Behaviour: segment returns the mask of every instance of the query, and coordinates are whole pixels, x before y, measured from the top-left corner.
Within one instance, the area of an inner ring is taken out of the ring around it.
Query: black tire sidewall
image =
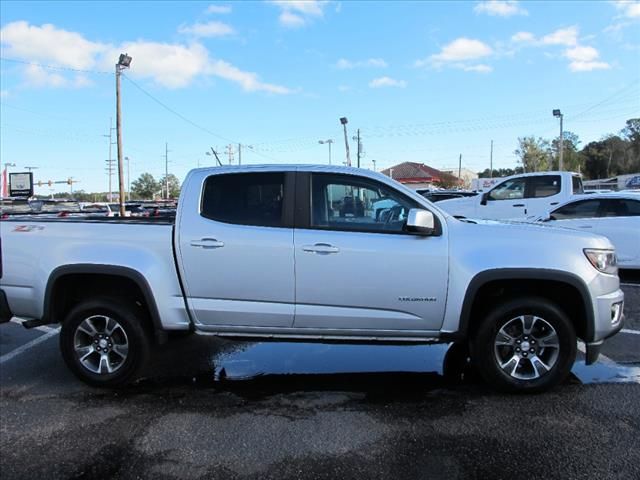
[[[553,388],[565,379],[569,373],[576,357],[576,335],[574,327],[568,317],[557,305],[543,298],[531,297],[524,297],[507,302],[493,309],[484,319],[473,341],[473,360],[485,381],[499,390],[513,393],[524,392],[542,392]],[[498,331],[507,321],[521,315],[535,315],[549,322],[556,331],[559,340],[560,350],[556,363],[549,372],[534,380],[519,380],[508,375],[498,365],[494,352],[494,342]]]
[[[118,299],[99,298],[85,301],[73,308],[66,317],[62,325],[60,336],[60,347],[63,359],[71,371],[81,380],[89,385],[101,387],[119,387],[131,382],[139,372],[148,357],[149,343],[148,336],[136,311],[135,305],[129,305]],[[127,357],[124,364],[116,371],[110,374],[96,374],[86,369],[80,362],[75,352],[74,345],[74,337],[77,328],[84,319],[95,315],[103,315],[111,317],[119,323],[126,333],[129,345]]]

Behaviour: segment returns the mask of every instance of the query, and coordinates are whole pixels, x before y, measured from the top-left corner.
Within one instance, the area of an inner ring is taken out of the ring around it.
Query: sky
[[[640,3],[632,1],[540,2],[513,1],[387,2],[346,1],[176,2],[23,2],[3,0],[0,4],[1,73],[0,78],[0,163],[15,163],[14,172],[33,166],[35,181],[77,179],[74,189],[107,191],[110,119],[115,127],[115,90],[114,67],[120,53],[127,52],[133,60],[122,79],[123,153],[129,160],[131,181],[146,171],[159,178],[165,171],[165,147],[168,143],[169,172],[181,178],[193,167],[211,165],[213,157],[205,155],[213,146],[226,164],[228,144],[233,144],[233,163],[238,161],[238,144],[242,144],[242,163],[329,163],[328,145],[318,141],[332,139],[332,163],[345,162],[345,143],[340,117],[347,117],[352,162],[355,166],[356,132],[360,128],[363,154],[361,167],[382,169],[404,161],[420,162],[436,168],[457,166],[461,154],[463,168],[478,171],[488,168],[492,139],[494,168],[517,166],[517,138],[530,135],[552,138],[560,129],[551,109],[562,109],[565,130],[577,133],[584,144],[623,129],[625,120],[640,116]],[[35,193],[48,194],[51,188],[42,186]],[[68,186],[59,184],[55,191],[66,191]]]

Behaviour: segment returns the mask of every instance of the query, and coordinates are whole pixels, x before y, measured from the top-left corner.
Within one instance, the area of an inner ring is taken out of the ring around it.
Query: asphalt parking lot
[[[640,478],[640,285],[626,285],[626,329],[606,343],[600,362],[590,368],[579,358],[567,383],[547,394],[528,396],[495,394],[472,376],[443,375],[447,346],[394,347],[222,342],[210,337],[191,336],[172,340],[155,352],[144,379],[130,389],[112,391],[90,388],[76,380],[66,368],[57,349],[58,330],[45,327],[29,331],[14,322],[0,326],[0,478],[14,478],[436,478]]]

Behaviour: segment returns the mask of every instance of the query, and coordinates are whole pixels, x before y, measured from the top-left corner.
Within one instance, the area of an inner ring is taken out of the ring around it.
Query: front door
[[[439,330],[443,321],[447,290],[448,268],[447,235],[427,237],[405,233],[403,228],[409,208],[425,208],[416,202],[382,183],[358,176],[321,173],[300,174],[297,183],[297,205],[307,210],[302,213],[304,228],[295,229],[296,283],[296,304],[295,327],[310,328],[362,330]]]
[[[485,203],[478,206],[478,217],[488,219],[519,219],[527,217],[525,197],[526,177],[521,177],[504,181],[489,191]]]
[[[288,200],[293,175],[282,172],[244,172],[211,175],[201,180],[202,197],[186,198],[177,228],[183,280],[189,307],[198,325],[209,326],[292,327],[294,315],[294,254],[293,250],[292,205]]]

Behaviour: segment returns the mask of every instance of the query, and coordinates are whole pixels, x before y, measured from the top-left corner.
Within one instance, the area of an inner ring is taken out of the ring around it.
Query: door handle
[[[301,248],[304,252],[313,253],[324,255],[335,253],[339,253],[339,248],[329,244],[325,243],[317,243],[313,245],[305,245]]]
[[[513,207],[525,207],[525,204],[514,204]]]
[[[577,228],[585,229],[589,229],[594,228],[590,225],[582,225]]]
[[[559,204],[559,202],[551,202],[550,205],[554,206]]]
[[[190,243],[191,246],[196,247],[200,247],[206,249],[212,249],[224,247],[224,243],[214,238],[203,238],[199,240],[192,240]]]

